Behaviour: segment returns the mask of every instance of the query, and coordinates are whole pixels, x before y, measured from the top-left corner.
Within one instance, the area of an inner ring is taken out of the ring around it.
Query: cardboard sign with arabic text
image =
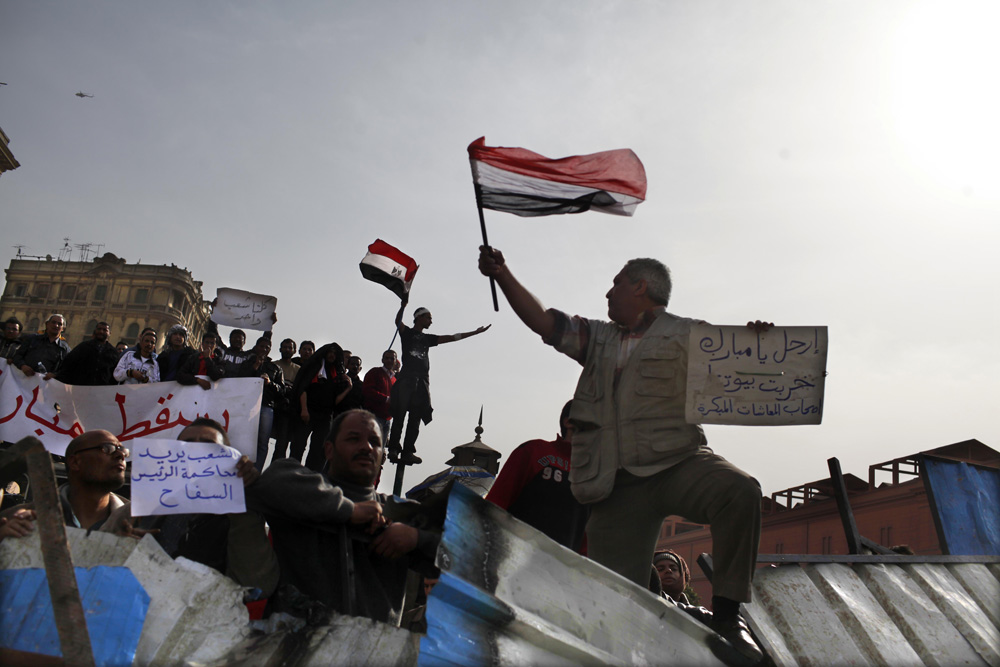
[[[772,425],[819,424],[822,418],[828,341],[827,327],[773,327],[769,331],[758,333],[744,326],[699,325],[692,328],[689,341],[686,416],[687,423],[710,424]]]
[[[194,513],[217,514],[246,512],[243,480],[237,476],[236,465],[241,453],[230,447],[212,443],[200,443],[150,438],[143,438],[134,442],[131,452],[131,515],[138,516]]]
[[[235,328],[268,331],[272,329],[277,299],[273,296],[252,293],[247,291],[228,288],[219,288],[217,292],[217,297],[214,303],[211,319],[218,324]]]

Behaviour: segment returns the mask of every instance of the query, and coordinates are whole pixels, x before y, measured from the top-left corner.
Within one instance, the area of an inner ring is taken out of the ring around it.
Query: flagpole
[[[474,187],[479,218],[484,246],[489,248],[489,242],[488,242],[482,203],[482,197],[481,186],[476,182],[474,177]],[[490,276],[490,284],[493,303],[495,312],[499,312],[499,308],[494,277]]]

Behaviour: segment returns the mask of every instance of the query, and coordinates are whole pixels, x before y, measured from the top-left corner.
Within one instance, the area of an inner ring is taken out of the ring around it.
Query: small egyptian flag
[[[363,277],[374,282],[382,284],[402,299],[409,291],[418,266],[412,258],[380,239],[368,246],[368,252],[360,263],[360,267]]]
[[[484,136],[469,144],[468,150],[479,201],[482,208],[512,213],[521,216],[539,216],[582,212],[592,210],[611,214],[631,216],[637,205],[645,199],[646,187],[645,169],[633,150],[621,149],[558,159],[551,159],[522,148],[487,147]]]

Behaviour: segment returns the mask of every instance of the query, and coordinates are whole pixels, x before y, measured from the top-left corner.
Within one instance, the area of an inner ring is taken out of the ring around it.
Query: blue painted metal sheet
[[[130,570],[124,567],[99,566],[91,568],[75,568],[96,665],[127,665],[132,663],[150,601],[149,597]],[[53,656],[62,656],[46,575],[43,569],[0,570],[0,640],[0,647]]]
[[[513,665],[645,664],[722,665],[714,650],[723,653],[727,648],[713,632],[671,605],[607,569],[562,546],[466,488],[455,486],[450,495],[444,533],[436,561],[443,574],[427,601],[428,634],[421,639],[418,664],[427,666],[462,665]]]
[[[954,555],[1000,555],[1000,470],[972,465],[967,463],[924,456],[922,460],[922,472],[934,505],[942,541],[942,551]]]

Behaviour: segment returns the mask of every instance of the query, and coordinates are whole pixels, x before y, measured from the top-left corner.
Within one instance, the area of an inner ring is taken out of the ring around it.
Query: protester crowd
[[[392,418],[389,399],[400,365],[395,351],[384,352],[381,366],[370,370],[361,378],[362,359],[332,342],[317,349],[313,341],[285,338],[279,346],[279,358],[271,359],[272,332],[263,333],[248,350],[246,331],[233,329],[226,345],[212,321],[200,341],[189,341],[188,328],[178,324],[166,331],[164,347],[155,351],[156,330],[144,328],[134,346],[122,341],[112,346],[112,331],[106,322],[98,322],[91,337],[71,349],[61,336],[66,320],[61,314],[53,314],[45,321],[45,329],[37,334],[23,333],[20,321],[13,316],[4,321],[0,356],[29,377],[39,372],[45,380],[55,379],[67,385],[95,386],[173,381],[210,390],[215,382],[229,378],[261,378],[264,382],[258,431],[256,465],[262,468],[270,452],[270,440],[274,440],[273,461],[287,457],[301,461],[310,442],[316,442],[306,457],[306,465],[319,472],[324,462],[321,444],[335,416],[348,410],[363,407],[376,415],[387,439]]]
[[[419,463],[414,447],[419,422],[431,421],[427,349],[485,332],[489,326],[447,337],[424,333],[432,318],[425,308],[415,310],[413,328],[402,325],[405,294],[396,321],[403,347],[402,368],[393,351],[384,352],[381,366],[360,377],[361,361],[336,343],[282,340],[277,361],[270,358],[272,339],[265,333],[248,350],[245,331],[233,330],[226,345],[211,325],[195,350],[183,326],[172,327],[160,352],[154,350],[156,331],[143,331],[136,346],[111,345],[108,324],[99,322],[91,339],[71,350],[59,336],[65,318],[52,314],[41,334],[19,337],[20,323],[8,319],[1,354],[23,373],[73,384],[151,383],[173,380],[209,391],[229,378],[261,378],[263,385],[255,466],[245,456],[238,465],[245,486],[247,514],[226,516],[180,515],[161,522],[131,518],[129,503],[113,494],[123,484],[128,452],[110,432],[92,431],[73,439],[66,451],[68,482],[62,497],[67,524],[130,535],[153,531],[167,552],[207,563],[268,598],[269,608],[323,624],[334,610],[399,625],[403,612],[409,570],[435,578],[434,559],[442,528],[417,513],[403,510],[375,490],[386,456],[403,464]],[[512,454],[488,499],[558,541],[656,594],[713,629],[735,653],[727,661],[754,665],[763,657],[740,613],[740,603],[749,601],[760,531],[760,486],[754,478],[711,451],[701,425],[685,423],[683,406],[687,336],[697,321],[666,312],[671,286],[669,270],[655,259],[633,259],[617,274],[607,295],[609,323],[547,309],[513,276],[500,250],[483,246],[479,271],[494,280],[518,317],[547,344],[578,362],[583,369],[573,400],[563,409],[557,441],[529,441]],[[653,552],[663,518],[673,513],[711,526],[714,550],[712,611],[689,604],[684,592],[691,574],[679,554]],[[20,507],[0,513],[0,538],[30,533],[33,509]],[[228,442],[222,425],[203,419],[185,428],[180,440]],[[272,463],[265,468],[270,438],[276,440]],[[772,325],[756,321],[747,326],[765,330]],[[421,613],[407,613],[406,618],[426,622]],[[264,535],[265,521],[273,544]]]
[[[53,313],[39,334],[24,334],[16,317],[5,320],[0,356],[19,372],[73,385],[143,384],[172,381],[209,391],[228,378],[261,378],[263,382],[256,463],[243,455],[236,467],[246,487],[247,512],[238,515],[188,514],[133,518],[129,498],[117,494],[126,483],[128,450],[110,431],[88,431],[70,442],[63,458],[68,482],[59,489],[65,525],[135,537],[151,533],[167,553],[210,565],[248,588],[248,599],[267,598],[267,612],[289,612],[316,624],[328,621],[332,612],[355,614],[397,624],[407,610],[415,628],[426,628],[426,621],[413,611],[425,596],[403,608],[407,572],[412,568],[437,580],[433,562],[440,531],[391,520],[387,497],[375,491],[391,422],[390,395],[401,365],[394,350],[384,351],[381,365],[362,376],[362,360],[335,342],[318,347],[311,341],[281,340],[278,359],[271,359],[271,334],[261,335],[248,350],[245,331],[233,330],[226,345],[212,322],[195,348],[182,324],[168,329],[162,349],[154,350],[157,332],[145,328],[134,345],[112,345],[110,325],[100,321],[90,338],[71,349],[61,337],[66,318]],[[5,475],[0,539],[26,536],[34,530],[35,508],[17,491],[28,481],[22,468]],[[178,441],[230,444],[226,429],[213,419],[199,418],[181,431]],[[348,570],[354,574],[349,596],[341,584]],[[273,464],[263,471],[274,441]]]

